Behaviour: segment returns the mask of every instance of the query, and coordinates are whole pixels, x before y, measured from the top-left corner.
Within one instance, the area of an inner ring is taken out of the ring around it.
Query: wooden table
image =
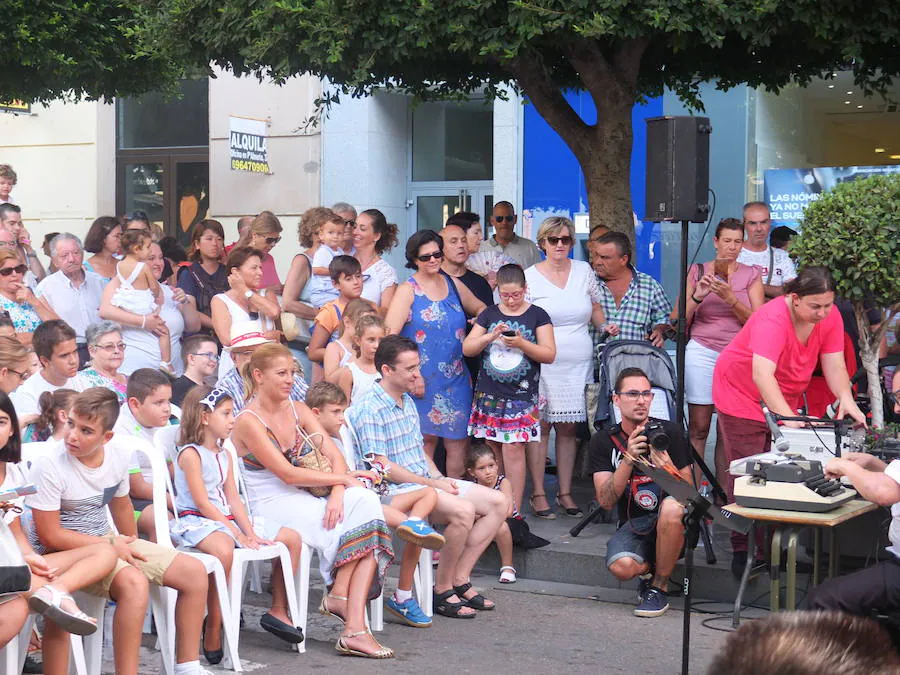
[[[800,531],[808,527],[814,528],[813,585],[819,584],[819,566],[821,550],[821,534],[823,527],[828,533],[829,555],[828,578],[834,577],[838,573],[839,555],[835,533],[839,525],[878,508],[876,504],[864,500],[854,499],[833,510],[820,513],[746,507],[730,504],[723,508],[754,521],[748,536],[748,557],[735,603],[733,625],[738,627],[742,597],[747,585],[755,556],[755,528],[758,523],[774,525],[774,531],[771,544],[770,565],[770,607],[772,611],[780,611],[780,573],[781,551],[783,536],[787,532],[786,583],[785,609],[794,609],[796,605],[796,558]]]

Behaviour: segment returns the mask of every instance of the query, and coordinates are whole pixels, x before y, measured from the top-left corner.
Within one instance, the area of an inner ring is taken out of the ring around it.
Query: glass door
[[[482,224],[486,225],[491,212],[492,187],[489,181],[486,185],[470,184],[450,184],[445,186],[411,187],[409,205],[410,220],[409,225],[410,232],[427,229],[438,231],[442,229],[448,217],[460,211],[473,211],[479,214]]]

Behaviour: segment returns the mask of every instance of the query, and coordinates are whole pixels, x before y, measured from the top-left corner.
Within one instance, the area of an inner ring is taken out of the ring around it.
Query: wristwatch
[[[244,297],[248,300],[249,300],[253,297],[254,293],[252,290],[248,290],[244,292]]]

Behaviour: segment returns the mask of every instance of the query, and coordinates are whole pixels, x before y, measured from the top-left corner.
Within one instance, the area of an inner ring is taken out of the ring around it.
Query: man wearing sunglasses
[[[590,440],[589,453],[597,502],[606,509],[618,508],[617,530],[608,542],[606,563],[611,573],[622,582],[639,577],[639,602],[634,611],[635,616],[649,618],[662,615],[670,608],[666,596],[669,578],[684,549],[683,506],[673,498],[664,494],[656,482],[641,471],[641,462],[648,461],[659,468],[670,467],[686,481],[691,481],[691,461],[684,430],[672,422],[657,420],[668,439],[668,447],[654,434],[645,434],[653,395],[650,380],[640,368],[628,367],[619,372],[615,382],[613,401],[621,413],[621,423],[598,431]]]
[[[51,260],[57,271],[47,277],[38,284],[36,296],[45,300],[56,312],[59,316],[75,330],[79,357],[79,367],[83,368],[90,358],[85,337],[86,328],[99,319],[99,307],[105,283],[101,277],[93,272],[86,271],[83,266],[83,246],[79,238],[69,233],[63,233],[56,236],[50,243]]]
[[[29,269],[25,280],[27,285],[33,290],[39,281],[47,275],[31,244],[30,235],[24,227],[20,207],[8,203],[0,204],[0,228],[9,231],[14,237],[16,250],[26,263]]]
[[[541,261],[541,255],[540,251],[535,243],[517,235],[514,231],[517,219],[513,205],[507,201],[499,201],[494,205],[490,221],[494,228],[494,234],[488,239],[482,242],[479,250],[483,252],[496,251],[506,255],[525,269]]]

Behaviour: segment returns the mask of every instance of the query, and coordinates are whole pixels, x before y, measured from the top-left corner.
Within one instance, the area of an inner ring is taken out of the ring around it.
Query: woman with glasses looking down
[[[24,282],[24,276],[28,269],[13,249],[0,249],[0,310],[7,312],[15,328],[17,339],[25,346],[31,346],[33,332],[42,322],[60,318],[42,298],[37,298]]]
[[[467,424],[472,402],[472,381],[463,358],[462,346],[468,316],[476,316],[485,309],[485,304],[476,298],[465,285],[442,271],[443,253],[443,239],[432,230],[423,230],[412,235],[406,245],[407,267],[416,271],[396,291],[385,320],[388,334],[399,334],[413,340],[419,348],[422,362],[420,390],[412,392],[419,416],[426,454],[433,459],[438,440],[443,439],[447,455],[446,475],[452,478],[462,478],[468,444]]]
[[[528,445],[527,458],[533,492],[530,500],[532,511],[539,518],[552,519],[557,516],[548,503],[544,489],[544,476],[551,426],[556,430],[556,455],[559,486],[556,503],[569,517],[580,517],[584,514],[571,495],[572,478],[576,453],[576,425],[586,420],[584,385],[593,381],[592,340],[587,326],[590,322],[599,330],[616,336],[619,327],[607,323],[600,303],[601,295],[596,276],[589,264],[569,257],[575,241],[575,229],[572,221],[564,217],[549,217],[541,223],[536,237],[547,258],[525,270],[525,274],[530,302],[544,309],[551,319],[556,347],[556,358],[552,363],[541,365],[540,392],[546,403],[541,412],[541,441]]]
[[[266,339],[278,342],[281,338],[281,332],[275,329],[275,320],[279,317],[281,309],[273,294],[268,293],[263,282],[263,260],[266,254],[259,249],[248,247],[235,247],[229,255],[226,265],[228,276],[229,290],[214,297],[211,304],[213,325],[217,336],[222,345],[226,347],[230,345],[231,337],[231,327],[234,322],[255,322],[259,327],[259,331]],[[223,350],[221,357],[221,373],[226,373],[234,367],[231,355],[228,350]]]
[[[84,332],[90,358],[90,362],[87,368],[78,372],[70,381],[71,388],[80,392],[92,387],[104,387],[116,393],[121,405],[126,399],[127,377],[118,371],[124,360],[126,347],[122,337],[120,324],[107,320],[100,320],[88,326]]]
[[[0,391],[6,394],[10,394],[20,386],[31,374],[31,362],[33,353],[13,337],[0,336]]]

